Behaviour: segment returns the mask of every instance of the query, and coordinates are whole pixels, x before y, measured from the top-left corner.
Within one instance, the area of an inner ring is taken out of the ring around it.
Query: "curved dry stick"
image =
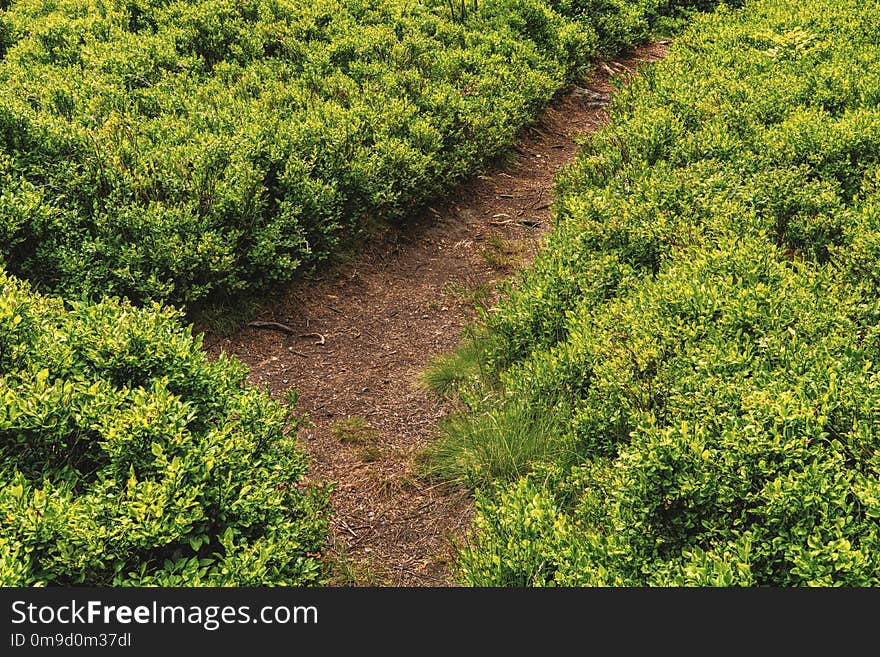
[[[295,330],[289,326],[281,323],[268,321],[253,321],[248,323],[249,327],[277,330],[289,334],[295,334]],[[315,337],[319,339],[314,345],[325,345],[327,339],[322,334],[316,333],[310,333],[306,334],[301,334],[297,337]]]
[[[263,321],[253,321],[248,323],[249,327],[269,329],[281,331],[288,334],[294,334],[295,330],[288,326],[277,322]]]
[[[313,344],[317,345],[323,345],[327,342],[324,335],[317,333],[310,333],[308,334],[302,334],[298,337],[315,337],[319,340]]]

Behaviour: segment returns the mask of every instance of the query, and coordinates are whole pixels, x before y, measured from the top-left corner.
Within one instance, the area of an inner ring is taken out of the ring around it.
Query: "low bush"
[[[173,0],[169,1],[13,0],[0,21],[0,252],[9,272],[67,297],[122,295],[137,303],[159,300],[190,309],[203,305],[227,308],[246,296],[268,292],[355,242],[375,221],[400,220],[502,151],[565,83],[578,78],[598,56],[644,41],[660,13],[675,9],[653,0],[578,3],[535,0],[485,0],[463,13],[452,13],[447,2],[320,0],[303,3],[290,0]]]
[[[877,260],[880,153],[878,6],[856,2],[760,0],[697,18],[664,59],[614,98],[611,125],[591,139],[558,184],[556,230],[533,268],[509,286],[500,306],[484,313],[479,327],[484,390],[463,395],[471,411],[435,449],[454,462],[457,435],[482,426],[487,408],[508,425],[493,430],[514,437],[530,415],[550,413],[563,420],[542,442],[548,458],[528,462],[528,473],[513,482],[482,483],[475,535],[458,559],[461,582],[480,585],[611,585],[876,586],[880,580],[880,424]]]
[[[67,302],[33,293],[28,286],[0,272],[0,583],[4,586],[74,585],[151,586],[230,586],[307,585],[324,581],[320,553],[327,537],[327,491],[303,485],[307,461],[294,439],[298,422],[289,409],[260,390],[245,386],[246,367],[228,357],[210,362],[176,311],[158,306],[142,309],[109,299],[99,303]]]

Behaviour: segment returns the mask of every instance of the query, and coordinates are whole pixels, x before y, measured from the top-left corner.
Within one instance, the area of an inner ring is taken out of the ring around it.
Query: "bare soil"
[[[248,325],[229,336],[205,335],[208,353],[230,352],[250,367],[250,382],[265,386],[279,399],[291,387],[301,391],[296,409],[313,423],[299,431],[299,443],[311,457],[310,480],[337,482],[332,495],[331,538],[323,554],[337,574],[334,586],[453,586],[454,545],[465,540],[472,519],[473,501],[470,492],[427,481],[419,477],[415,457],[436,435],[438,424],[450,410],[449,405],[431,395],[419,382],[432,357],[454,350],[475,313],[475,300],[491,303],[501,282],[529,263],[550,230],[554,176],[576,156],[579,138],[600,128],[608,119],[604,108],[614,88],[611,75],[625,79],[642,63],[663,58],[667,45],[661,41],[596,66],[590,78],[560,94],[532,128],[526,129],[508,157],[484,173],[455,188],[444,202],[369,241],[352,261],[291,287],[285,296],[260,309],[256,321],[278,323],[288,328]]]

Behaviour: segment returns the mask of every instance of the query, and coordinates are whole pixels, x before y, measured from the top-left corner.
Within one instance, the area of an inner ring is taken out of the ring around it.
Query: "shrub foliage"
[[[243,386],[247,368],[226,356],[210,362],[189,330],[183,329],[177,311],[157,306],[140,310],[112,299],[97,303],[68,303],[33,293],[28,286],[0,273],[0,538],[0,584],[7,586],[63,585],[218,586],[305,585],[323,581],[319,556],[327,531],[325,491],[301,485],[307,464],[292,435],[299,423],[284,406],[257,389]]]
[[[521,422],[510,408],[548,408],[564,422],[552,431],[553,457],[529,464],[532,474],[482,489],[473,542],[460,550],[460,581],[480,585],[877,585],[880,581],[880,271],[877,264],[880,253],[880,6],[867,2],[758,0],[697,18],[665,61],[646,70],[637,82],[615,96],[612,125],[592,138],[558,184],[556,227],[546,252],[482,321],[482,386],[498,390],[486,403],[485,392],[464,394],[476,416],[509,417],[512,433]]]
[[[114,294],[139,302],[159,300],[190,308],[199,304],[226,305],[249,294],[266,292],[328,257],[377,219],[400,219],[499,152],[567,80],[575,79],[596,57],[644,40],[659,15],[676,11],[678,3],[662,1],[482,0],[461,16],[444,0],[426,2],[341,0],[13,0],[0,19],[0,256],[13,274],[67,296]]]

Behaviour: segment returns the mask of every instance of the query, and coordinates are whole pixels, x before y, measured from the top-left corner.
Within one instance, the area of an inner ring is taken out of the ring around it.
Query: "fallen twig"
[[[295,330],[289,326],[278,322],[262,321],[253,321],[249,322],[248,326],[256,328],[268,329],[281,331],[288,334],[294,334]]]
[[[490,225],[499,226],[514,224],[532,228],[539,226],[543,223],[537,220],[527,219],[516,220],[512,219],[501,221],[492,221],[488,222]]]
[[[416,511],[403,517],[393,520],[389,520],[384,523],[387,525],[395,525],[407,522],[423,514],[427,508],[437,503],[435,500],[431,500],[417,508]]]
[[[310,337],[315,337],[319,339],[313,344],[318,345],[323,345],[327,342],[324,335],[317,333],[310,333],[306,334],[302,334],[298,336],[303,338]]]
[[[354,538],[358,538],[358,536],[344,520],[340,519],[339,524],[347,530]]]

